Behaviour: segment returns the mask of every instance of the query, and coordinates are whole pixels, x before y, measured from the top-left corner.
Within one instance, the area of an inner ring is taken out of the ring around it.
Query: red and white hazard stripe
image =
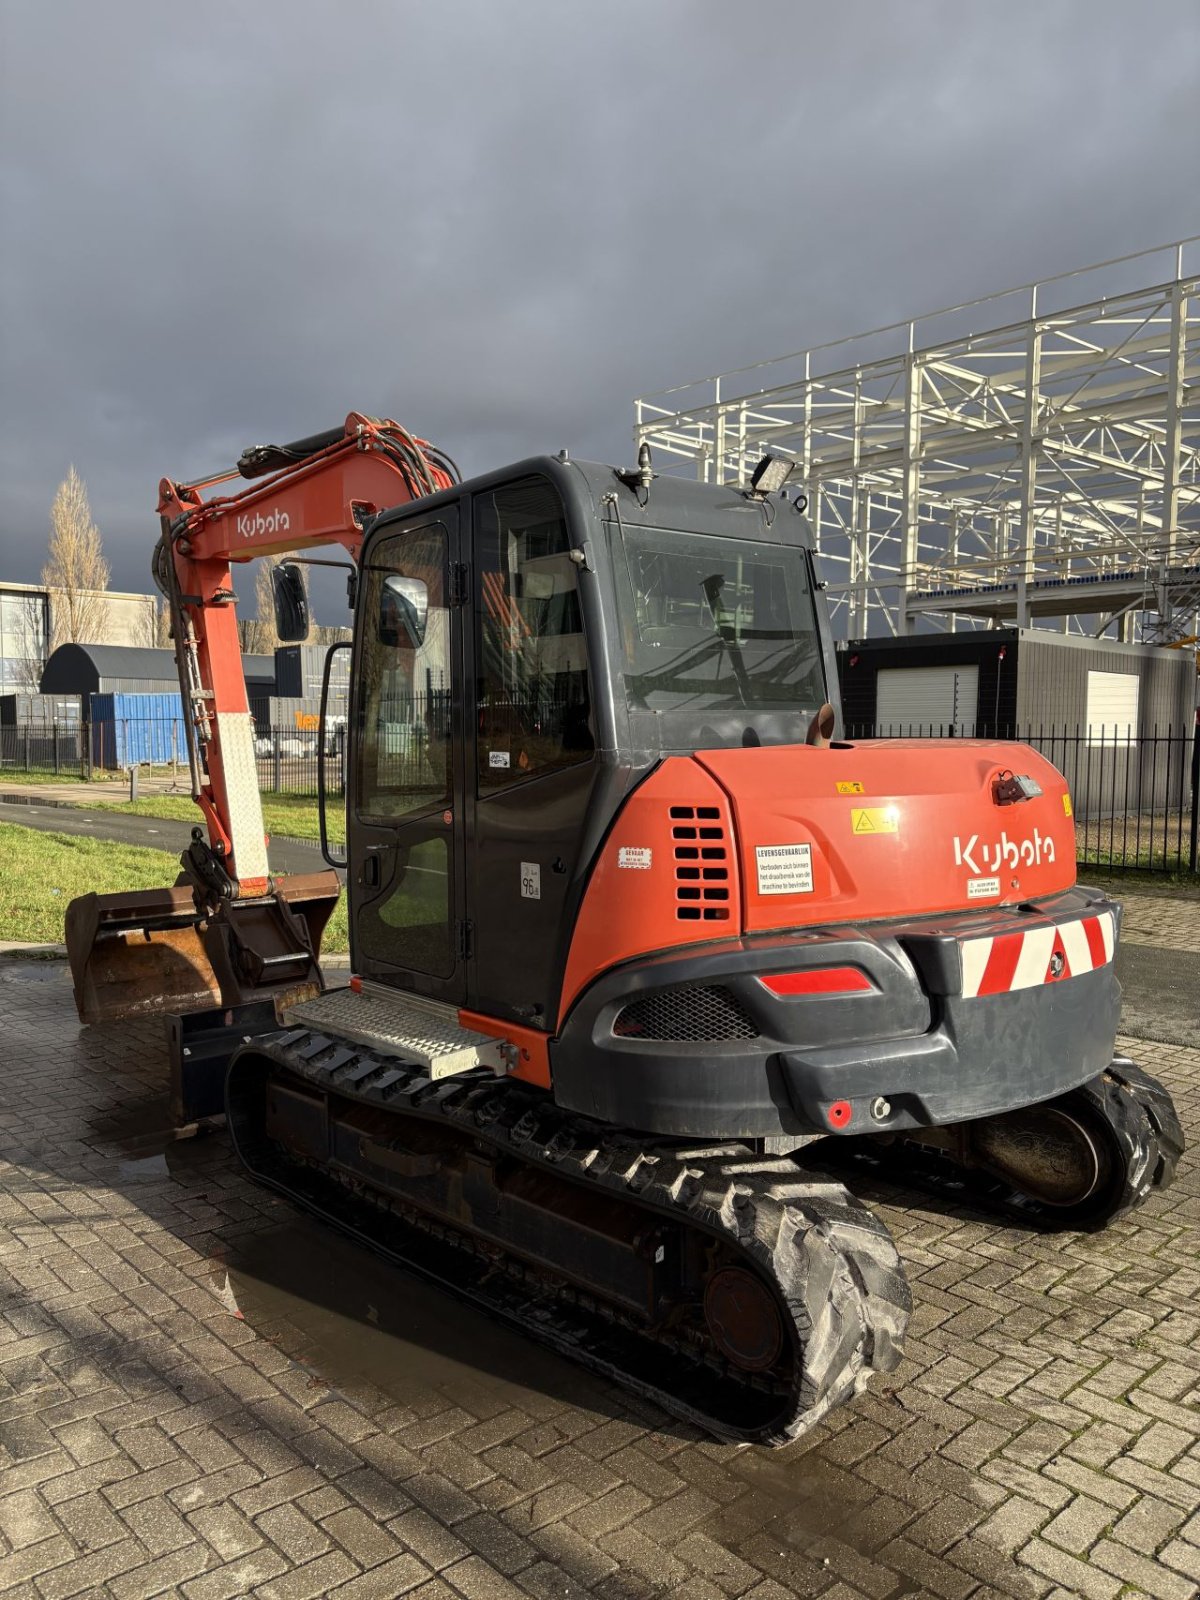
[[[961,942],[964,999],[1030,988],[1095,970],[1112,961],[1115,943],[1114,914],[1108,911],[1073,921],[991,937],[982,937]]]

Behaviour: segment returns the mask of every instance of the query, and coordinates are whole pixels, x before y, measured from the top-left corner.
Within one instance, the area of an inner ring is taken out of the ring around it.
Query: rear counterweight
[[[625,965],[588,988],[551,1049],[553,1087],[558,1104],[621,1125],[682,1137],[742,1138],[894,1132],[955,1124],[1051,1099],[1097,1077],[1112,1059],[1121,995],[1107,946],[1096,936],[1099,965],[1076,972],[1056,958],[1063,939],[1076,952],[1088,947],[1080,926],[1115,917],[1115,907],[1091,891],[1074,890],[1028,910],[924,919],[733,942]],[[981,937],[1005,954],[1004,941],[1030,938],[1040,964],[1037,974],[1011,960],[1006,983],[972,973]]]

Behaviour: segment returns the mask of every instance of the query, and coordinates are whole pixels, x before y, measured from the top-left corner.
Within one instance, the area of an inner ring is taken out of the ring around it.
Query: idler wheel
[[[1076,1206],[1088,1200],[1109,1180],[1111,1160],[1100,1129],[1085,1125],[1090,1118],[1072,1115],[1060,1108],[1041,1105],[989,1118],[972,1128],[972,1146],[976,1159],[1046,1205],[1057,1207]]]
[[[739,1266],[726,1266],[714,1272],[705,1286],[704,1309],[707,1325],[717,1347],[730,1362],[741,1370],[752,1372],[764,1371],[774,1364],[783,1349],[784,1331],[778,1304],[770,1289],[752,1273]]]

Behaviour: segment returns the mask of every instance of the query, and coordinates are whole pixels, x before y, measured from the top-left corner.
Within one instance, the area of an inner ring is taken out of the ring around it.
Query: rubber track
[[[314,1087],[396,1113],[446,1125],[578,1184],[629,1200],[641,1209],[722,1239],[771,1283],[790,1314],[803,1359],[795,1363],[791,1389],[767,1421],[743,1428],[706,1412],[694,1397],[684,1398],[542,1315],[523,1317],[477,1291],[465,1294],[532,1336],[656,1401],[665,1409],[723,1438],[778,1445],[796,1437],[861,1390],[874,1372],[891,1372],[899,1363],[912,1298],[894,1242],[883,1223],[835,1179],[805,1174],[788,1158],[759,1157],[741,1144],[695,1147],[642,1143],[634,1136],[559,1108],[539,1089],[478,1071],[432,1082],[415,1067],[303,1028],[246,1045],[232,1058],[226,1087],[230,1130],[239,1155],[253,1176],[378,1248],[379,1241],[357,1227],[332,1194],[320,1203],[258,1169],[244,1148],[245,1113],[238,1110],[239,1078],[251,1058],[266,1059]],[[321,1069],[326,1061],[340,1062],[332,1073]],[[331,1177],[323,1180],[331,1191],[341,1188]]]
[[[1124,1159],[1122,1191],[1098,1226],[1121,1216],[1142,1203],[1155,1189],[1170,1187],[1184,1146],[1184,1137],[1174,1103],[1164,1086],[1125,1057],[1116,1057],[1103,1075],[1064,1098],[1068,1103],[1075,1095],[1086,1099],[1108,1123]]]
[[[843,1141],[825,1140],[815,1157],[817,1163],[840,1166],[843,1155],[857,1167],[877,1171],[889,1181],[949,1198],[1049,1231],[1100,1230],[1140,1205],[1156,1189],[1170,1187],[1185,1141],[1172,1099],[1163,1085],[1121,1055],[1098,1078],[1046,1104],[1070,1112],[1074,1107],[1092,1111],[1105,1123],[1121,1166],[1118,1179],[1092,1200],[1075,1207],[1059,1208],[1044,1203],[984,1171],[962,1167],[948,1151],[934,1150],[910,1140],[887,1145],[864,1138],[841,1150]]]

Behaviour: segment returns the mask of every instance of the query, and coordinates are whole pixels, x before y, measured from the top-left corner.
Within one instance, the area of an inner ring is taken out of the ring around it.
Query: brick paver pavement
[[[1121,937],[1127,941],[1164,948],[1200,952],[1200,907],[1192,900],[1177,896],[1122,893],[1118,887],[1114,895],[1125,903]]]
[[[1200,1581],[1200,1197],[1190,1156],[1174,1189],[1101,1237],[1033,1235],[878,1185],[871,1189],[907,1260],[917,1304],[902,1370],[798,1444],[776,1453],[712,1443],[377,1262],[241,1178],[222,1135],[164,1140],[163,1051],[156,1025],[78,1030],[61,962],[0,962],[0,1157],[0,1593],[40,1600],[76,1595],[222,1597],[419,1596],[421,1600],[659,1596],[888,1600],[903,1595],[1188,1599]],[[1171,1084],[1193,1143],[1200,1128],[1200,1050],[1127,1043],[1133,1055]]]

